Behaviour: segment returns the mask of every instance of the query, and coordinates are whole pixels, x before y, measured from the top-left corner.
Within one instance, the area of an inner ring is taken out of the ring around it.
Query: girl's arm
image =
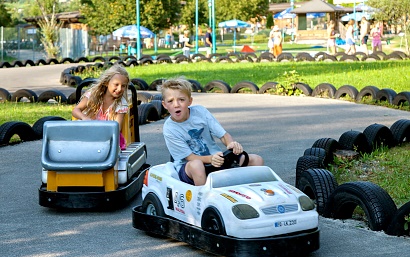
[[[88,99],[87,97],[83,97],[81,101],[76,105],[72,111],[72,116],[80,120],[92,120],[82,112],[86,107],[87,105]]]
[[[116,116],[115,120],[119,123],[120,132],[121,132],[122,126],[123,121],[125,116],[125,113],[117,113]]]

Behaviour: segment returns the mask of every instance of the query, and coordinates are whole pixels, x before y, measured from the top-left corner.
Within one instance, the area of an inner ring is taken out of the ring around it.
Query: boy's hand
[[[223,154],[222,152],[219,152],[215,153],[215,154],[211,156],[211,165],[215,167],[220,167],[222,166],[224,162]]]
[[[243,148],[241,144],[235,141],[232,142],[227,145],[227,149],[232,149],[233,153],[237,155],[242,153],[243,152]]]

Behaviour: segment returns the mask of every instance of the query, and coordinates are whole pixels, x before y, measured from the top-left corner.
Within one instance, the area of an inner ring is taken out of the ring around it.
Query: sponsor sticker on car
[[[275,227],[279,227],[288,226],[296,225],[297,224],[297,220],[295,219],[291,220],[283,221],[275,222]]]

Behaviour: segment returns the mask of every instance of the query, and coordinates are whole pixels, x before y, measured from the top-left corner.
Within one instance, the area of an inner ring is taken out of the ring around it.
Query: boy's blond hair
[[[191,97],[192,88],[192,84],[189,81],[182,77],[178,77],[180,78],[175,78],[166,80],[160,87],[159,85],[159,92],[160,90],[163,96],[164,96],[167,89],[178,90],[185,94],[189,97]]]

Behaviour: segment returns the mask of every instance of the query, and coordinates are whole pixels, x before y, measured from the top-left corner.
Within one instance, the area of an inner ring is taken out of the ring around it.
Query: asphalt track
[[[210,255],[178,241],[151,237],[132,227],[131,210],[140,200],[136,199],[123,209],[110,212],[81,212],[59,211],[38,206],[38,191],[41,181],[41,141],[34,141],[0,148],[0,256],[24,256],[47,257],[84,256],[208,256]],[[273,169],[288,183],[294,184],[296,161],[306,148],[310,148],[315,140],[324,137],[339,139],[341,134],[349,130],[363,131],[369,124],[378,123],[390,127],[396,120],[409,118],[409,113],[377,106],[363,105],[343,101],[308,97],[286,97],[267,95],[235,94],[194,94],[194,103],[206,106],[237,141],[241,142],[247,152],[260,154],[265,160],[265,164]],[[355,222],[326,219],[321,217],[319,222],[321,231],[320,242],[321,248],[309,256],[409,256],[410,239],[389,236],[381,232],[371,231]],[[33,90],[38,93],[51,88],[58,89],[68,94],[75,90],[59,84],[60,73],[65,68],[74,65],[53,65],[24,68],[0,69],[0,86],[12,92],[24,88]],[[162,136],[163,120],[157,122],[141,126],[141,139],[148,146],[148,163],[155,165],[168,161],[169,157]]]

